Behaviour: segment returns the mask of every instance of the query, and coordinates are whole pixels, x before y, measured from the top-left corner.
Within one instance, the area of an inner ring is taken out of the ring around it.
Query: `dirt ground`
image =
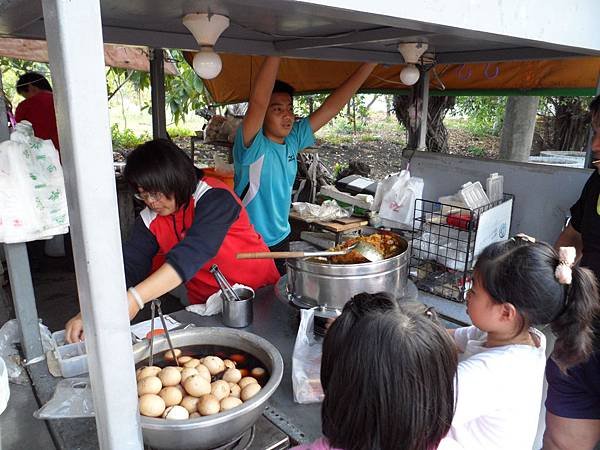
[[[345,135],[344,142],[335,143],[328,139],[328,134],[318,136],[316,146],[320,159],[332,173],[337,163],[345,167],[350,161],[358,160],[367,164],[371,167],[370,177],[376,179],[383,179],[386,175],[396,172],[400,169],[402,151],[405,146],[405,136],[395,132],[381,131],[376,135],[368,134]],[[476,136],[463,129],[457,128],[451,128],[448,134],[450,154],[479,157],[497,158],[500,138],[491,136]],[[224,159],[228,157],[228,149],[224,147],[196,143],[195,160],[196,164],[207,166],[214,166],[214,152]],[[189,137],[174,138],[177,145],[189,152],[191,142]],[[115,152],[115,161],[124,160],[123,156],[127,151],[122,149]]]

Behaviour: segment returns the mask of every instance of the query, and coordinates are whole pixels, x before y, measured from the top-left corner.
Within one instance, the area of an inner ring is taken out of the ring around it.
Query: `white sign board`
[[[510,228],[513,203],[513,199],[511,199],[482,213],[481,213],[477,230],[474,252],[475,259],[490,244],[508,239]]]

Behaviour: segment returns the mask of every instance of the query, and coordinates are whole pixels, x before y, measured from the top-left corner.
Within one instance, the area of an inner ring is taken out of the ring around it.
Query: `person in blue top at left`
[[[250,216],[252,223],[272,251],[287,251],[289,247],[290,224],[288,220],[292,189],[297,170],[296,157],[299,151],[314,144],[314,133],[322,127],[338,113],[356,92],[375,68],[375,63],[363,63],[354,73],[323,102],[322,106],[306,118],[296,121],[293,109],[293,99],[294,89],[288,84],[276,79],[281,58],[269,56],[265,59],[253,83],[248,105],[248,109],[241,126],[238,130],[234,143],[235,192],[240,197]],[[284,260],[278,260],[280,273],[284,273]]]

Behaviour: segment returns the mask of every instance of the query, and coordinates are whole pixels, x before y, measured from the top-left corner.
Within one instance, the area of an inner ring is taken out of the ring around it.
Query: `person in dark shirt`
[[[26,119],[31,123],[36,137],[46,140],[52,140],[54,147],[58,150],[60,149],[59,144],[52,89],[47,79],[42,75],[36,72],[28,72],[20,76],[17,82],[16,87],[17,92],[26,99],[16,107],[16,123]]]
[[[596,333],[594,345],[594,352],[588,361],[562,372],[552,358],[548,360],[546,371],[548,390],[546,405],[546,431],[544,437],[544,450],[565,450],[592,449],[600,440],[600,318],[596,318]],[[598,168],[587,181],[578,200],[571,208],[571,221],[558,238],[555,248],[570,246],[576,247],[579,264],[592,270],[600,281],[600,172],[600,106],[600,96],[597,96],[590,105],[594,135],[591,148],[593,164]]]

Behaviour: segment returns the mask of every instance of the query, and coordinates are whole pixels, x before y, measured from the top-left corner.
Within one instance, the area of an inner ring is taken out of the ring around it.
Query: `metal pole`
[[[14,244],[4,244],[4,250],[7,262],[10,283],[16,318],[19,322],[21,334],[21,342],[25,359],[30,362],[44,356],[38,322],[38,318],[26,246],[25,242]],[[0,142],[10,139],[6,116],[6,107],[4,98],[0,95]],[[2,76],[0,72],[0,91],[3,89]]]
[[[98,437],[101,449],[127,450],[143,448],[137,405],[136,388],[120,238],[105,76],[100,7],[98,0],[79,1],[65,0],[42,0],[44,20],[51,69],[53,77],[59,136],[65,177],[79,299],[83,317],[90,378],[92,386]]]
[[[418,92],[422,107],[421,108],[421,114],[419,120],[419,137],[417,147],[418,150],[426,150],[426,139],[428,124],[428,113],[429,91],[429,70],[424,70],[420,69],[421,74],[419,80]]]
[[[596,167],[591,164],[592,160],[592,142],[594,134],[593,126],[590,126],[589,134],[588,139],[586,146],[585,167],[595,169]],[[596,95],[600,95],[600,72],[598,75],[596,91]]]
[[[165,100],[165,91],[164,82],[165,78],[164,71],[164,49],[150,49],[150,66],[151,88],[152,120],[154,138],[167,138],[166,125]]]

